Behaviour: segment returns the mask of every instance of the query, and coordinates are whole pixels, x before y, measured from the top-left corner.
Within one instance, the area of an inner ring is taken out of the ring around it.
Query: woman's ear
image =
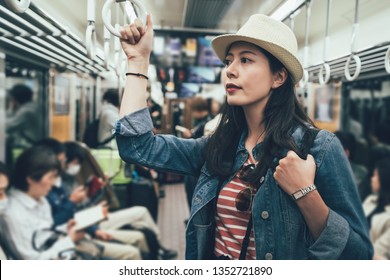
[[[272,85],[272,89],[275,89],[283,85],[286,80],[288,76],[288,72],[287,71],[284,67],[282,68],[274,74],[274,81]]]

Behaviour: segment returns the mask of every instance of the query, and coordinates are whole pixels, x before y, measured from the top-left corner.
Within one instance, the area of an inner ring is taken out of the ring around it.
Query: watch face
[[[293,194],[293,198],[296,200],[297,200],[303,196],[303,192],[302,194],[301,190],[298,191]]]
[[[301,189],[292,194],[292,198],[295,200],[297,200],[301,198],[310,192],[316,190],[316,186],[315,185],[311,185],[309,186]]]

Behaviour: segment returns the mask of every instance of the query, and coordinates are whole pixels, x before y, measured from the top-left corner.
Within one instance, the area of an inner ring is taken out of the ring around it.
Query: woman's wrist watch
[[[297,191],[291,194],[292,199],[295,201],[296,201],[307,195],[309,193],[317,189],[315,185],[313,184],[310,185],[306,187],[302,188],[301,188]]]

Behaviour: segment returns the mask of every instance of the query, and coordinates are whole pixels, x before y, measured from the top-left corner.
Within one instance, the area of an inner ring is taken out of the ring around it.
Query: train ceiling
[[[107,70],[101,54],[91,60],[87,55],[85,44],[85,31],[88,25],[87,16],[87,0],[63,0],[59,1],[45,0],[32,0],[29,8],[25,13],[17,15],[9,10],[3,0],[0,0],[0,46],[4,45],[8,48],[14,48],[31,54],[49,62],[66,67],[73,71],[83,71],[89,73],[98,73]],[[251,14],[258,13],[271,14],[287,1],[283,0],[140,0],[148,12],[152,14],[155,28],[163,30],[197,30],[198,32],[214,30],[220,33],[236,31],[246,20]],[[333,0],[332,12],[330,20],[329,32],[352,25],[354,19],[355,5],[355,0]],[[309,34],[309,40],[318,40],[324,37],[326,14],[326,0],[311,0],[312,7]],[[379,0],[359,0],[360,18],[371,17],[389,1]],[[300,49],[304,46],[305,28],[305,4],[297,13],[294,22],[294,31],[297,37]],[[96,0],[96,20],[95,24],[98,46],[103,50],[103,25],[101,17],[101,10],[106,0]],[[292,24],[288,18],[283,21],[288,25]],[[124,10],[122,2],[119,9]],[[114,19],[115,14],[111,14]]]

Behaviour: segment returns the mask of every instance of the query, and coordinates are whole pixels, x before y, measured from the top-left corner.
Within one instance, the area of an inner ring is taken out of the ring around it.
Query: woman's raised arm
[[[122,27],[120,32],[122,37],[121,42],[122,47],[126,55],[128,67],[127,73],[132,73],[127,75],[125,85],[124,94],[122,98],[120,109],[120,117],[121,117],[146,107],[146,96],[147,80],[143,75],[147,75],[153,40],[153,28],[150,13],[147,17],[146,27],[142,23],[138,18],[132,24]]]

